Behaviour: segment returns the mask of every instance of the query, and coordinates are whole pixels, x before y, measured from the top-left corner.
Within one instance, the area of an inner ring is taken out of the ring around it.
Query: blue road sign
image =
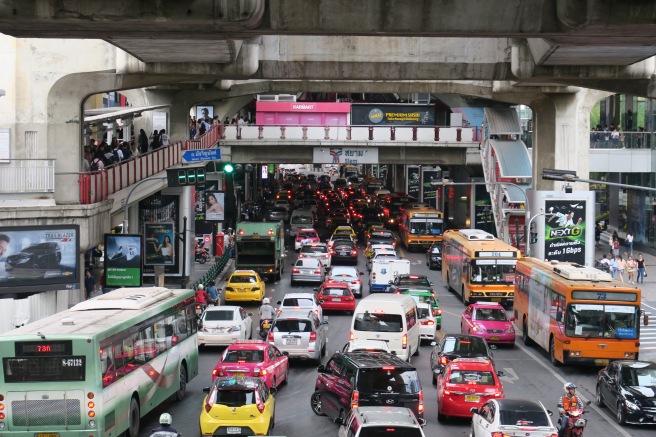
[[[182,156],[183,161],[188,163],[195,162],[206,161],[221,160],[221,155],[219,147],[214,149],[210,149],[190,150],[185,151]]]

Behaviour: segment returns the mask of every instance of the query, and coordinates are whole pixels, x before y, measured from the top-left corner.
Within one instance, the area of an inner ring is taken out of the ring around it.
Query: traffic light
[[[205,184],[205,166],[199,166],[197,167],[180,167],[171,169],[167,169],[167,181],[169,187],[175,187],[197,185],[201,185]]]
[[[530,232],[530,243],[532,244],[536,244],[538,241],[538,233],[536,232]]]
[[[231,163],[225,163],[223,166],[223,172],[226,174],[231,174],[233,173],[235,169],[233,164]]]

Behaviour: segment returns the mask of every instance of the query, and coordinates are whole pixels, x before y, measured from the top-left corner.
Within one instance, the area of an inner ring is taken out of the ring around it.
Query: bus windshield
[[[510,285],[514,284],[515,276],[515,268],[516,260],[473,260],[471,267],[471,282],[481,284],[503,284]]]
[[[566,320],[566,335],[573,337],[596,338],[607,338],[636,339],[638,334],[637,328],[639,321],[639,317],[638,308],[634,306],[622,305],[584,304],[579,303],[577,304],[571,304],[567,307]]]
[[[409,225],[410,235],[441,235],[442,229],[443,220],[439,218],[425,218],[423,219],[411,219]]]

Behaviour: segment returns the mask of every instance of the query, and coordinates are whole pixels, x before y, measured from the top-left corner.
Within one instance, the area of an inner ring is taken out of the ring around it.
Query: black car
[[[616,419],[620,424],[656,424],[656,364],[652,362],[622,360],[612,362],[598,373],[596,388],[596,402],[601,407],[607,407],[615,413]]]
[[[428,250],[426,254],[426,264],[430,270],[442,270],[442,258],[441,243],[433,243]]]
[[[358,251],[357,247],[355,243],[349,240],[336,240],[335,244],[331,248],[331,260],[332,264],[340,263],[342,262],[357,265],[358,259]]]
[[[333,420],[347,417],[352,407],[369,406],[404,407],[411,409],[419,421],[423,421],[423,393],[416,368],[409,363],[394,355],[385,353],[353,352],[336,352],[326,364],[317,367],[319,374],[315,383],[315,391],[311,398],[311,406],[314,413],[321,416],[327,416]]]
[[[426,289],[432,292],[435,292],[432,289],[433,283],[429,280],[427,276],[423,275],[410,275],[407,274],[403,275],[397,275],[394,280],[389,282],[391,286],[388,292],[395,293],[402,293],[410,289]]]
[[[10,270],[18,268],[38,270],[59,269],[62,257],[61,248],[57,242],[44,242],[30,245],[19,252],[8,256],[6,260],[6,270]]]
[[[449,362],[457,358],[485,358],[493,361],[492,349],[495,347],[489,345],[484,338],[478,336],[459,334],[447,334],[438,342],[432,342],[433,348],[431,353],[430,362],[432,374],[432,383],[436,384],[438,370],[443,370],[446,365]]]

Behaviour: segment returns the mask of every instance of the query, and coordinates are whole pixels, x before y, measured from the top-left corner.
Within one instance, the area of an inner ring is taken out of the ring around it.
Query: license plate
[[[284,339],[284,344],[287,345],[297,345],[298,343],[298,339],[294,338],[288,338]]]
[[[241,434],[241,428],[239,427],[228,427],[227,430],[227,434]]]
[[[497,297],[493,297],[492,299],[491,297],[491,301],[496,302],[501,302],[501,298]]]
[[[480,400],[480,396],[470,395],[465,395],[465,402],[479,402]]]
[[[595,359],[594,361],[596,366],[607,366],[609,363],[609,359]]]
[[[499,341],[500,339],[500,337],[498,336],[491,336],[490,339],[492,341]]]
[[[57,433],[37,433],[36,432],[35,437],[59,437],[59,434]]]
[[[263,327],[264,329],[268,329],[270,328],[270,324],[266,322],[264,324],[263,322]]]
[[[232,372],[231,375],[234,376],[243,376],[246,374],[243,372]]]
[[[333,297],[332,300],[334,302],[340,302],[341,300],[341,298],[337,297]]]

